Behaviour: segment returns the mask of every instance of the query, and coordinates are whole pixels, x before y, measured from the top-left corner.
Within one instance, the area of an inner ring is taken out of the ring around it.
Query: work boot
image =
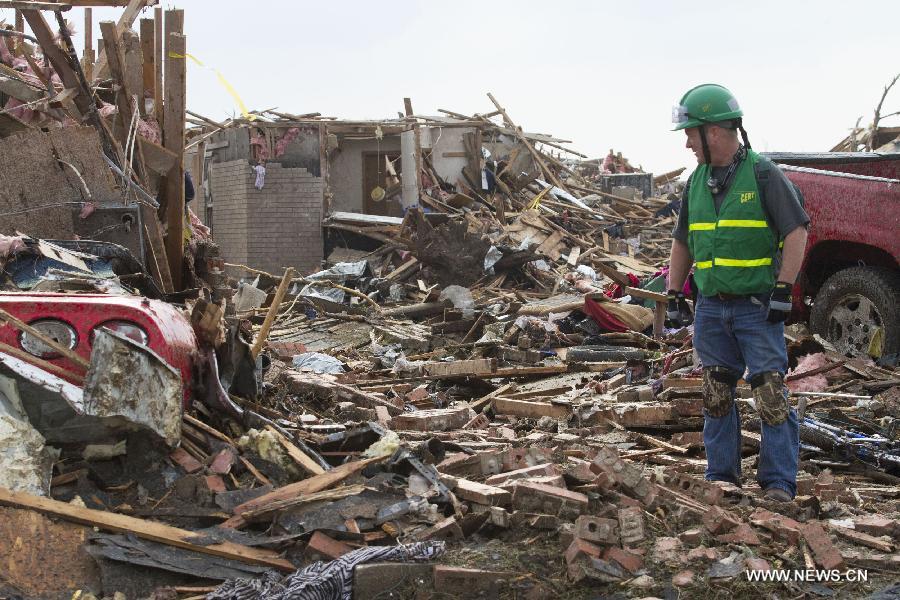
[[[782,503],[791,502],[792,498],[788,492],[778,487],[770,487],[764,491],[764,498],[767,500]]]

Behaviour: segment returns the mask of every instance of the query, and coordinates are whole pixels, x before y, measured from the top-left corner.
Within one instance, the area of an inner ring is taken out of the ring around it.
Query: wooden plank
[[[123,33],[121,38],[124,52],[124,69],[125,88],[128,94],[136,97],[139,113],[142,117],[146,117],[146,113],[143,90],[144,89],[141,41],[140,36],[131,29],[126,29]]]
[[[197,533],[151,521],[147,521],[125,515],[90,509],[67,503],[0,488],[0,504],[37,511],[45,514],[108,531],[130,534],[167,545],[247,563],[271,567],[286,572],[292,572],[296,569],[289,561],[279,558],[275,552],[244,546],[227,541],[208,545],[195,544],[192,539],[197,537]]]
[[[167,229],[165,244],[173,285],[177,291],[181,289],[181,281],[183,257],[184,197],[184,169],[183,164],[184,142],[184,126],[186,102],[186,60],[175,56],[184,56],[186,51],[186,38],[181,33],[170,29],[170,22],[178,22],[178,15],[183,15],[183,10],[166,11],[166,24],[165,83],[163,146],[178,156],[174,167],[161,183],[164,201]]]
[[[120,17],[115,26],[117,36],[121,36],[125,29],[130,28],[136,18],[147,2],[147,0],[130,0]],[[108,61],[106,55],[101,51],[98,61],[94,68],[94,72],[99,79],[105,77],[108,69]]]
[[[547,256],[553,260],[558,259],[560,255],[559,251],[556,249],[564,237],[564,233],[555,230],[551,235],[544,240],[544,242],[534,251],[540,254]]]
[[[141,212],[145,235],[147,261],[150,272],[164,293],[168,294],[174,292],[174,288],[164,245],[163,236],[161,226],[155,210],[146,204],[141,204]]]
[[[569,416],[571,412],[570,407],[548,403],[515,400],[501,397],[495,397],[492,402],[494,411],[498,414],[537,418],[544,416],[549,416],[555,418],[563,418]]]
[[[72,8],[72,4],[66,3],[47,2],[16,0],[0,0],[0,9],[4,8],[22,10],[47,10],[61,12],[67,11]]]
[[[149,169],[159,175],[164,175],[171,171],[178,159],[175,153],[141,136],[138,137],[139,146],[143,155],[144,164]]]
[[[257,334],[251,349],[251,354],[254,359],[258,356],[265,343],[272,325],[295,272],[292,267],[288,267],[285,271],[259,332]]]
[[[154,114],[159,125],[160,131],[163,131],[164,123],[163,96],[163,65],[164,63],[163,24],[164,17],[162,8],[158,7],[154,9],[154,47],[153,51],[154,73]]]
[[[269,431],[275,436],[291,458],[302,468],[306,471],[315,475],[319,475],[325,472],[325,469],[302,451],[276,429],[270,425],[266,425],[265,429]]]
[[[653,300],[656,302],[668,303],[668,299],[667,295],[662,293],[625,286],[624,293],[634,297]]]
[[[395,281],[401,278],[404,274],[411,275],[410,269],[418,265],[418,261],[415,257],[411,257],[399,267],[386,276],[385,278],[389,280]]]
[[[72,378],[81,385],[83,385],[83,378],[57,365],[34,356],[18,348],[0,342],[0,353],[4,353],[36,366],[44,370],[63,378]]]
[[[322,474],[284,486],[238,506],[234,510],[235,517],[223,523],[222,527],[236,528],[244,525],[244,521],[240,516],[243,512],[259,509],[270,504],[302,495],[318,492],[331,487],[360,471],[370,464],[387,460],[387,455],[343,464]]]
[[[567,263],[571,266],[576,266],[581,252],[581,246],[574,246],[570,252],[567,259]]]
[[[155,85],[155,54],[154,50],[155,36],[155,21],[151,18],[142,18],[139,22],[139,26],[141,53],[141,60],[142,86],[143,98],[151,97],[156,102],[158,98]],[[141,112],[142,116],[146,116],[146,102],[141,102]]]

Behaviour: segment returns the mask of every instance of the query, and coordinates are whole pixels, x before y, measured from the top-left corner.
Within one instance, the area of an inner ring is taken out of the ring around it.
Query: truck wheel
[[[881,330],[883,344],[882,355],[896,354],[900,348],[900,307],[897,302],[900,291],[900,274],[887,269],[874,267],[854,267],[839,271],[828,279],[816,295],[810,319],[810,325],[813,332],[821,335],[833,344],[839,352],[855,356],[867,355],[873,337]]]

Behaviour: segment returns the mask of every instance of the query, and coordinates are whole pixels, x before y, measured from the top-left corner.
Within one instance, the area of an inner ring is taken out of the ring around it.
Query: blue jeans
[[[741,375],[747,370],[747,380],[760,373],[775,371],[785,374],[787,366],[787,356],[782,323],[767,322],[767,294],[728,300],[700,295],[695,310],[694,346],[704,367],[721,366],[726,367]],[[795,411],[790,409],[788,419],[775,427],[761,422],[761,444],[757,479],[763,489],[778,487],[789,493],[793,497],[796,493],[796,480],[799,456],[799,421]],[[740,420],[735,403],[730,413],[720,418],[711,417],[704,409],[704,441],[707,457],[706,479],[725,481],[740,485],[741,469],[741,437]]]

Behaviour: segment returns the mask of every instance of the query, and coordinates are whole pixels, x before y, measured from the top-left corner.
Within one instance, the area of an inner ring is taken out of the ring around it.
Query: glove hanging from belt
[[[667,319],[676,327],[680,327],[688,325],[693,322],[693,315],[683,292],[673,290],[669,290],[667,295],[668,299],[666,315]]]
[[[769,322],[776,323],[784,322],[790,314],[792,309],[792,292],[793,286],[789,283],[778,281],[771,293],[769,301],[767,319]]]

